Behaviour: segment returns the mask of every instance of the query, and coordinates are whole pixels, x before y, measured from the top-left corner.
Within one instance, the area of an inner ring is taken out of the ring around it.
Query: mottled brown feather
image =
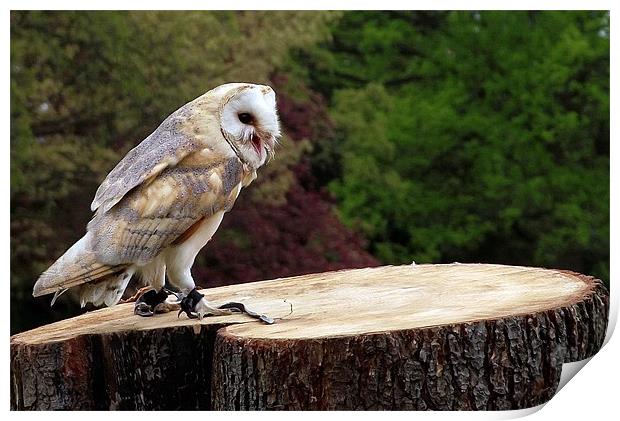
[[[120,201],[128,192],[158,175],[166,168],[172,167],[189,155],[206,147],[209,143],[204,135],[197,134],[195,129],[200,116],[209,112],[209,102],[207,97],[203,95],[180,108],[166,118],[156,130],[128,153],[107,176],[99,187],[91,205],[93,211],[99,209],[105,213]]]
[[[166,247],[183,242],[197,229],[200,221],[222,210],[226,211],[231,208],[236,198],[236,188],[244,177],[243,167],[237,157],[220,159],[213,153],[196,152],[180,162],[174,167],[165,169],[147,185],[140,185],[130,192],[109,211],[95,216],[88,228],[93,234],[93,248],[99,261],[112,265],[132,263],[144,264],[156,257]],[[192,155],[200,155],[201,160]]]

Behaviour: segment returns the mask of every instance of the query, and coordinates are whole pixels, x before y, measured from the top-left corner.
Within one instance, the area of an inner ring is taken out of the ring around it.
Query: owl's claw
[[[217,307],[220,309],[228,309],[236,312],[245,313],[252,317],[257,319],[267,324],[273,324],[274,320],[270,317],[262,314],[257,313],[246,308],[246,306],[242,303],[234,302],[230,302]]]
[[[199,293],[195,288],[188,295],[181,300],[181,308],[178,314],[178,318],[183,312],[191,319],[201,319],[208,315],[229,315],[235,313],[243,313],[260,320],[267,324],[273,324],[275,320],[265,315],[259,314],[248,309],[246,307],[243,303],[231,302],[215,307],[205,299],[203,294]]]
[[[154,315],[153,307],[144,302],[136,302],[135,306],[134,307],[134,314],[144,317],[149,317]]]
[[[153,316],[156,311],[156,308],[161,304],[165,302],[168,295],[163,288],[158,292],[152,289],[145,292],[141,295],[139,297],[135,303],[134,310],[134,314],[145,317]]]
[[[228,310],[221,310],[213,306],[205,299],[203,294],[200,293],[194,288],[190,293],[181,300],[179,313],[178,314],[178,318],[183,312],[191,319],[201,319],[208,315],[228,315],[232,312]]]
[[[186,313],[189,319],[202,318],[194,312],[197,305],[204,297],[204,295],[200,293],[194,288],[187,296],[183,297],[180,303],[180,309],[177,316],[178,318],[182,313]]]

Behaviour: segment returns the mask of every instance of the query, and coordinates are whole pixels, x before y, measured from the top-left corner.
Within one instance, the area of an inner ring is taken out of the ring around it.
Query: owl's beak
[[[261,139],[255,132],[252,136],[251,141],[253,147],[256,153],[260,156],[261,154],[261,148],[262,144]]]
[[[269,155],[273,154],[275,146],[275,140],[272,135],[266,134],[261,136],[255,132],[252,136],[251,141],[252,146],[259,157],[262,158],[265,153]]]

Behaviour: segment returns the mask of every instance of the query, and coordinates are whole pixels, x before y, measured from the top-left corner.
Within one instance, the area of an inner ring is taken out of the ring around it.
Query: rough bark
[[[408,299],[402,295],[418,296],[425,293],[414,282],[429,283],[422,275],[400,283],[396,304],[388,276],[382,283],[382,269],[394,275],[409,269],[379,268],[370,273],[356,271],[329,273],[220,288],[204,292],[217,301],[226,297],[257,297],[255,305],[272,315],[283,317],[270,327],[240,315],[208,318],[201,322],[178,318],[171,314],[144,319],[131,315],[131,304],[101,310],[14,336],[11,340],[11,408],[21,410],[48,409],[213,409],[217,410],[294,409],[491,410],[527,408],[548,401],[556,391],[563,362],[579,361],[595,354],[604,342],[608,313],[608,293],[599,280],[570,272],[526,268],[537,273],[528,280],[542,291],[527,298],[532,304],[492,318],[467,319],[470,309],[481,303],[464,300],[463,309],[446,319],[442,311],[442,323],[432,324],[425,318],[408,318],[401,312]],[[358,310],[354,317],[333,315],[333,333],[325,335],[324,325],[331,317],[326,303],[348,285],[355,286],[358,278],[361,285],[371,278],[374,298],[385,309],[392,305],[398,310],[388,318],[374,307],[365,314]],[[523,268],[489,266],[488,275],[480,276],[482,265],[423,265],[424,277],[451,271],[472,283],[467,291],[476,283],[491,296],[510,288],[510,276],[517,276]],[[450,279],[451,288],[423,297],[431,310],[449,294],[461,294]],[[281,298],[284,294],[297,308],[288,318]],[[563,280],[570,286],[563,297],[555,290]],[[385,296],[375,291],[377,284],[386,286]],[[351,328],[356,319],[360,325],[354,333]]]

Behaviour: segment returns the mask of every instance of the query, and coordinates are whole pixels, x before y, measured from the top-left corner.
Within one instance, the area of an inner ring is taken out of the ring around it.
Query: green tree
[[[424,12],[349,12],[334,25],[332,43],[296,55],[310,63],[306,75],[315,89],[321,89],[332,101],[332,116],[341,130],[336,155],[341,166],[330,186],[339,203],[340,216],[348,226],[361,230],[370,240],[371,252],[386,263],[472,261],[485,261],[571,268],[608,279],[609,257],[609,17],[607,12]]]

